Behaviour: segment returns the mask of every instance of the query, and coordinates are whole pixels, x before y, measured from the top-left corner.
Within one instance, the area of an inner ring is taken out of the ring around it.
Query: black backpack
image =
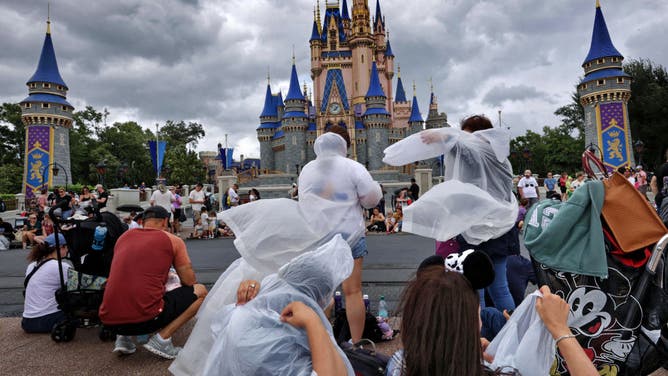
[[[345,309],[341,309],[336,312],[333,327],[333,335],[338,343],[347,342],[351,337],[351,336]],[[377,319],[370,313],[366,311],[364,331],[362,337],[362,338],[370,340],[374,342],[381,342],[383,334],[378,325]]]

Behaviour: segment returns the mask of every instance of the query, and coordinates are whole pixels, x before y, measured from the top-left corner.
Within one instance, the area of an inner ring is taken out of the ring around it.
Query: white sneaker
[[[157,338],[158,334],[154,334],[149,340],[143,347],[149,351],[157,355],[167,359],[175,359],[181,349],[180,347],[177,347],[172,344],[171,338],[164,342],[163,342]]]
[[[118,355],[128,355],[132,354],[136,352],[136,346],[130,337],[127,336],[117,335],[114,348],[113,353],[118,353]]]

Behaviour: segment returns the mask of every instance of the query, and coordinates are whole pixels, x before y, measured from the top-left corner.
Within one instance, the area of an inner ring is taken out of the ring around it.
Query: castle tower
[[[372,62],[371,77],[368,90],[365,97],[366,105],[366,110],[363,116],[364,126],[367,131],[367,161],[369,170],[380,170],[384,165],[382,161],[383,155],[383,151],[388,145],[389,136],[388,131],[390,124],[390,115],[385,106],[386,100],[386,96],[380,84],[376,62]]]
[[[633,161],[631,133],[627,107],[631,94],[631,77],[622,70],[622,62],[624,58],[614,46],[611,40],[600,5],[597,0],[592,38],[589,52],[582,65],[586,74],[577,87],[581,103],[585,112],[585,145],[596,145],[601,149],[603,156],[603,162],[609,170],[616,170],[619,166],[631,165]]]
[[[417,133],[423,130],[423,125],[424,121],[420,113],[418,102],[416,96],[416,91],[415,84],[413,84],[413,96],[410,117],[408,121],[409,126],[407,130],[406,135],[407,136]]]
[[[439,113],[437,99],[434,93],[433,86],[432,84],[430,87],[431,92],[430,95],[430,99],[429,110],[426,122],[426,129],[446,127],[451,127],[447,122],[447,115],[443,112]]]
[[[284,156],[285,169],[277,164],[277,168],[286,172],[297,174],[301,167],[305,166],[306,160],[306,133],[308,126],[308,118],[305,112],[306,104],[306,100],[300,89],[295,63],[294,55],[293,58],[290,86],[284,102],[285,104],[285,112],[282,118],[281,130],[285,133],[284,146]]]
[[[269,81],[269,77],[267,77],[267,86],[264,106],[260,118],[260,125],[256,130],[259,143],[260,141],[261,168],[266,169],[271,171],[276,169],[275,164],[274,152],[272,146],[272,141],[278,128],[280,125],[277,108],[278,107],[273,95],[272,95]]]
[[[353,16],[353,32],[349,44],[352,54],[352,60],[354,63],[352,67],[352,91],[351,96],[353,105],[365,104],[365,95],[364,89],[370,78],[369,73],[371,69],[371,65],[374,59],[373,52],[374,41],[369,23],[370,21],[370,15],[367,0],[353,0],[353,6],[352,10]]]
[[[393,106],[393,127],[398,128],[404,128],[408,127],[408,121],[410,117],[411,111],[411,104],[407,99],[401,77],[401,68],[399,65],[397,75],[397,84],[396,93]]]
[[[63,186],[72,181],[70,161],[69,130],[72,125],[72,113],[74,108],[66,99],[68,88],[60,74],[52,41],[50,27],[50,19],[48,19],[46,34],[37,69],[27,83],[29,90],[29,96],[20,102],[22,110],[22,121],[26,129],[26,147],[24,163],[23,191],[28,199],[36,196],[42,186]]]

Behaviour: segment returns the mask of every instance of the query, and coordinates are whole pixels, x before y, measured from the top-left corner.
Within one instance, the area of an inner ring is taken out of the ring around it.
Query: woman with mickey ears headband
[[[401,337],[403,348],[394,354],[388,364],[386,376],[400,376],[443,375],[451,376],[468,375],[476,376],[491,375],[519,375],[518,371],[510,366],[492,370],[483,362],[492,363],[493,357],[485,352],[489,342],[480,336],[480,306],[476,290],[484,287],[493,281],[493,267],[488,256],[479,251],[468,250],[461,253],[450,254],[445,260],[439,256],[432,256],[422,262],[414,279],[410,281],[403,293],[400,307],[402,320],[401,327]],[[570,374],[574,376],[598,375],[597,371],[571,332],[567,324],[569,306],[562,298],[551,293],[546,285],[540,289],[542,297],[537,299],[536,309],[547,329],[556,341],[559,350],[568,363]]]

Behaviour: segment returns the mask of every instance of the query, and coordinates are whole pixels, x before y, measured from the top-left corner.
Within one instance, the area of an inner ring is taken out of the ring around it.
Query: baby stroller
[[[570,304],[569,326],[582,347],[601,375],[646,375],[667,364],[668,354],[668,269],[665,249],[668,245],[668,232],[654,210],[640,194],[622,175],[615,173],[610,176],[592,150],[583,154],[583,163],[585,170],[593,180],[605,179],[575,193],[567,203],[546,200],[536,205],[527,213],[525,243],[530,251],[538,282],[549,286],[552,292],[563,297]],[[583,201],[570,202],[577,196],[581,199],[583,192],[590,192],[591,210],[582,210],[579,218],[573,216],[575,205],[582,207]],[[550,375],[569,375],[562,356],[558,352]],[[593,193],[595,184],[605,189],[604,198],[597,202]],[[575,245],[583,239],[573,239],[574,234],[590,239],[586,246],[576,249]],[[587,232],[579,231],[583,224],[582,218],[590,213]],[[564,234],[561,238],[554,232]]]
[[[61,277],[60,283],[61,287],[56,293],[56,300],[60,309],[65,313],[66,319],[52,327],[51,338],[56,342],[68,342],[73,339],[77,328],[101,327],[99,335],[101,340],[111,340],[115,336],[103,327],[98,316],[98,309],[102,302],[106,280],[109,275],[114,247],[118,238],[127,230],[127,226],[113,213],[101,212],[94,205],[92,218],[80,219],[61,219],[57,217],[55,207],[48,212],[54,223],[54,232],[63,232],[68,245],[70,259],[72,266],[68,271],[66,281],[62,275],[62,260],[59,253],[57,258]],[[96,233],[97,227],[105,227],[107,233],[102,236]]]

